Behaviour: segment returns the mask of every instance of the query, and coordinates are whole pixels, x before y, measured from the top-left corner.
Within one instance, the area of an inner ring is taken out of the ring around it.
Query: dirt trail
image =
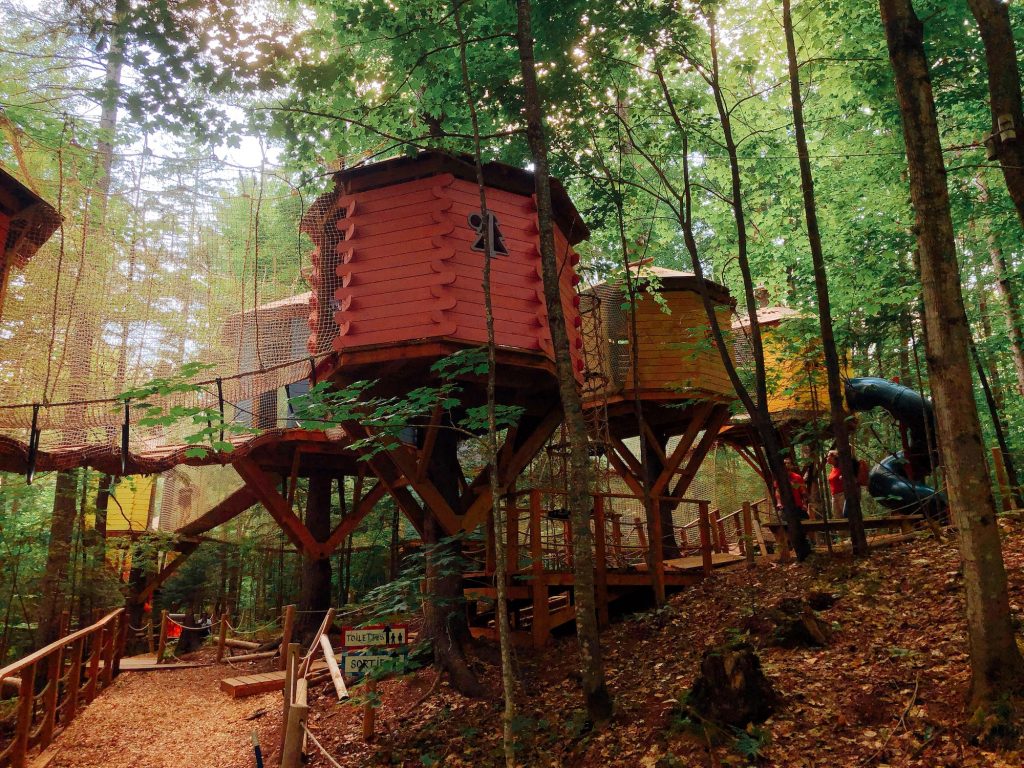
[[[113,685],[87,706],[37,762],[51,768],[179,768],[183,766],[201,766],[213,768],[249,768],[255,764],[251,744],[251,731],[258,728],[265,755],[276,746],[279,718],[271,716],[281,705],[281,694],[273,693],[233,700],[219,690],[219,680],[231,673],[223,665],[167,671],[122,673]],[[261,710],[266,714],[247,720]]]

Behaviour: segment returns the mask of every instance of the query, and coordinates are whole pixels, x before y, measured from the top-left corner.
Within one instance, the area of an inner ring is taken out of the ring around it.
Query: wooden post
[[[218,639],[216,663],[222,662],[226,646],[225,644],[228,627],[228,615],[226,612],[221,615]],[[163,645],[163,628],[161,628],[161,648]]]
[[[122,611],[119,617],[117,626],[118,630],[117,637],[117,643],[113,667],[115,676],[120,673],[120,665],[126,649],[129,627],[129,620],[127,611]]]
[[[63,637],[67,635],[70,627],[70,611],[64,610],[61,614],[58,633],[58,637]],[[95,610],[99,612],[99,609]]]
[[[703,572],[706,577],[711,574],[713,566],[712,547],[712,537],[709,507],[709,502],[705,501],[700,501],[698,523],[699,530]]]
[[[680,550],[684,553],[689,549],[688,532],[688,528],[684,525],[685,526],[680,526],[678,530],[679,532]]]
[[[40,750],[45,749],[52,741],[55,725],[62,661],[62,649],[51,653],[47,660],[47,686],[43,700],[44,715],[39,738]]]
[[[90,653],[89,660],[88,681],[85,694],[86,699],[86,703],[91,703],[95,697],[99,678],[99,665],[102,652],[102,643],[98,632],[93,632],[90,636]]]
[[[495,572],[496,568],[495,538],[494,535],[494,519],[493,508],[489,509],[486,517],[485,532],[485,572],[488,576],[492,576]]]
[[[514,497],[508,497],[505,509],[506,521],[507,571],[510,576],[519,570],[519,509]]]
[[[111,683],[114,671],[113,666],[116,642],[117,642],[115,626],[109,623],[100,629],[101,645],[103,649],[103,661],[102,682],[101,689],[106,687]]]
[[[284,655],[286,661],[285,672],[285,679],[283,691],[283,716],[281,722],[280,741],[283,747],[291,705],[294,695],[294,687],[298,669],[300,646],[296,643],[289,643]]]
[[[84,638],[79,637],[72,645],[71,662],[68,674],[66,688],[66,699],[61,723],[66,726],[76,716],[80,691],[82,662],[84,650]]]
[[[1001,506],[1003,511],[1007,511],[1013,508],[1012,490],[1010,486],[1003,455],[998,446],[992,446],[991,451],[995,472],[1001,500]]]
[[[156,659],[156,663],[159,664],[163,662],[163,658],[166,650],[167,638],[167,631],[168,613],[167,609],[162,609],[157,652]]]
[[[598,622],[600,627],[606,627],[609,622],[607,576],[607,565],[605,521],[605,498],[600,495],[594,495],[595,552],[596,566],[595,580]]]
[[[283,629],[282,641],[280,647],[280,670],[287,670],[287,650],[291,644],[292,637],[294,629],[294,624],[296,605],[290,604],[284,608]]]
[[[648,543],[645,528],[640,518],[634,515],[634,525],[638,540],[640,549],[644,551],[648,551]]]
[[[151,616],[145,625],[144,631],[146,632],[147,644],[149,653],[155,656],[155,644],[152,618]]]
[[[532,639],[535,647],[540,648],[547,642],[549,631],[549,609],[547,587],[544,581],[544,567],[541,531],[541,498],[539,489],[530,489],[530,540],[533,614],[532,619]]]
[[[362,734],[364,742],[370,743],[374,740],[375,722],[375,716],[376,708],[373,701],[375,697],[377,687],[375,678],[369,675],[366,684],[366,689],[367,699],[363,706],[363,721]]]
[[[743,550],[748,567],[752,569],[755,565],[754,554],[753,525],[752,510],[749,502],[744,501],[742,505],[742,534]]]
[[[335,688],[339,701],[348,699],[349,695],[336,659],[335,658],[334,651],[329,638],[326,634],[321,634],[319,639],[331,678]]]
[[[722,522],[720,509],[717,508],[712,511],[712,516],[714,524],[714,529],[717,546],[717,551],[725,554],[728,550],[728,546],[724,523]]]
[[[280,764],[281,768],[299,768],[302,763],[303,725],[305,724],[308,713],[308,682],[303,678],[298,678],[295,682],[295,696],[288,709],[288,718],[285,725],[285,731]]]
[[[621,517],[618,513],[613,513],[612,518],[612,548],[613,554],[616,560],[621,560],[622,554],[622,540]]]
[[[10,749],[11,767],[16,768],[24,768],[29,744],[33,706],[34,689],[36,666],[33,662],[21,671],[21,684],[19,690],[19,700],[17,709],[14,739]]]
[[[657,498],[650,498],[647,513],[648,524],[650,529],[650,537],[649,560],[651,567],[652,585],[656,606],[664,605],[666,601],[663,548],[664,540],[659,506],[661,501]]]

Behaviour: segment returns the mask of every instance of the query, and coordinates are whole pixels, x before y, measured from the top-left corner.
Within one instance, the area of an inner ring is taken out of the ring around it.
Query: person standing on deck
[[[834,449],[829,451],[826,461],[831,468],[828,475],[828,483],[832,501],[832,517],[837,519],[845,517],[845,497],[842,472],[839,466],[839,458],[838,451]]]

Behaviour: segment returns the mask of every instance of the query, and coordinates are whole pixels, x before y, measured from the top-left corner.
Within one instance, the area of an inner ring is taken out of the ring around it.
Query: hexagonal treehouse
[[[657,267],[641,266],[636,273],[647,289],[636,297],[634,312],[624,285],[602,283],[584,292],[582,310],[586,362],[585,405],[593,427],[593,440],[605,445],[606,459],[636,497],[650,496],[659,514],[645,510],[650,541],[661,541],[661,547],[651,547],[653,567],[660,570],[663,558],[669,566],[667,577],[670,584],[672,560],[681,563],[687,548],[679,544],[696,520],[699,501],[683,498],[700,465],[729,416],[729,406],[736,397],[712,338],[695,275]],[[725,287],[707,282],[721,327],[728,329],[733,302]]]
[[[483,292],[484,241],[475,165],[469,160],[432,151],[345,170],[335,176],[335,190],[317,200],[303,223],[315,244],[309,350],[320,356],[315,376],[342,384],[362,379],[376,379],[380,393],[399,395],[439,380],[430,367],[446,355],[487,344]],[[519,424],[510,430],[499,461],[499,486],[506,486],[534,456],[561,420],[553,351],[543,291],[533,174],[510,166],[491,162],[483,167],[488,209],[492,216],[494,252],[491,270],[498,371],[497,403],[524,407]],[[430,421],[416,426],[416,437],[375,457],[370,466],[413,519],[432,512],[447,534],[482,523],[490,504],[487,476],[479,476],[462,490],[440,465],[430,468],[435,450],[454,456],[453,431],[438,429],[449,416],[438,410]],[[562,300],[578,376],[583,368],[573,245],[590,234],[559,182],[552,181]],[[483,376],[459,376],[461,410],[486,402]],[[354,437],[368,436],[367,427],[352,422],[345,430]],[[425,510],[407,489],[411,487],[426,504]]]

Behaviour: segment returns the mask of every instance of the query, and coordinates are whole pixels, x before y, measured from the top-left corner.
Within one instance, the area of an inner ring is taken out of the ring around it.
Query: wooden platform
[[[232,698],[242,698],[259,694],[283,690],[285,678],[285,671],[281,670],[245,675],[222,679],[220,683],[220,689]],[[326,668],[326,662],[322,661],[313,662],[311,669],[315,671]]]

